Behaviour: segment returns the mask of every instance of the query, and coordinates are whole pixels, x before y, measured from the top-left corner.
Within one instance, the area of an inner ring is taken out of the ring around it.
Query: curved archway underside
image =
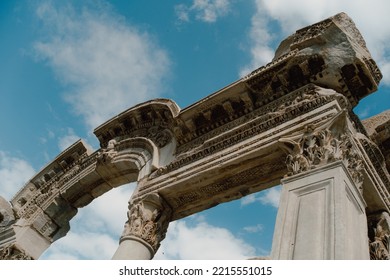
[[[282,42],[272,62],[254,71],[247,76],[182,110],[170,99],[158,99],[146,102],[129,109],[103,124],[94,131],[100,142],[100,150],[90,152],[82,141],[77,142],[63,152],[29,181],[9,202],[0,199],[0,258],[37,258],[54,241],[66,235],[69,230],[69,221],[77,214],[77,210],[115,187],[131,182],[138,182],[138,187],[130,200],[127,223],[115,258],[133,258],[127,251],[133,246],[140,247],[137,258],[151,258],[157,250],[170,222],[214,206],[279,184],[281,179],[320,170],[329,164],[342,163],[353,185],[357,187],[367,206],[366,214],[390,210],[390,177],[388,172],[389,160],[388,135],[375,138],[367,132],[352,110],[362,98],[375,91],[382,76],[367,49],[363,38],[347,15],[339,14],[333,17],[300,30]],[[380,125],[389,127],[389,122],[382,119]],[[384,219],[375,218],[374,226]]]

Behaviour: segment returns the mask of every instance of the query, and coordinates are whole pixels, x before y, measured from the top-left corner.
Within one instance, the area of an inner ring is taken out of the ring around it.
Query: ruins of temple
[[[82,141],[77,142],[60,154],[17,192],[10,202],[0,197],[0,259],[37,259],[54,242],[67,234],[70,229],[69,222],[77,213],[78,209],[114,188],[130,182],[137,182],[137,187],[129,201],[128,216],[114,259],[152,259],[165,236],[170,222],[226,202],[281,184],[282,188],[270,259],[389,259],[390,229],[390,110],[362,122],[352,111],[360,100],[376,91],[382,76],[361,35],[350,18],[342,13],[299,30],[281,43],[272,61],[241,79],[181,110],[174,101],[167,99],[155,99],[128,109],[95,129],[94,133],[100,142],[100,149],[90,152]]]

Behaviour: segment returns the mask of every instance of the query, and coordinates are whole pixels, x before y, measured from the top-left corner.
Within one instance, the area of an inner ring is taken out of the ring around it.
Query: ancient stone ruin
[[[361,122],[352,110],[361,99],[376,91],[382,76],[371,56],[361,35],[350,18],[343,12],[333,17],[299,30],[280,44],[273,61],[232,84],[181,110],[174,101],[163,99],[151,100],[129,109],[98,127],[94,132],[100,142],[100,150],[90,152],[80,140],[63,152],[28,182],[10,201],[0,199],[0,259],[37,259],[53,242],[66,235],[70,229],[69,221],[77,214],[77,210],[114,188],[130,182],[137,182],[137,187],[129,203],[128,216],[119,246],[112,259],[152,259],[165,235],[170,222],[223,203],[281,184],[283,189],[275,229],[271,259],[389,259],[390,223],[389,211],[390,207],[390,111]]]

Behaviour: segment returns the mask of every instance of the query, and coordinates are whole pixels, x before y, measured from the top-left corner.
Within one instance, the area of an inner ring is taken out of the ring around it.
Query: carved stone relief
[[[385,159],[387,167],[390,171],[390,109],[368,119],[362,121],[363,124],[367,131],[369,137],[374,141],[381,151]]]
[[[252,137],[286,122],[326,104],[336,99],[343,108],[348,108],[349,103],[344,96],[331,90],[320,88],[313,85],[308,85],[294,92],[260,108],[245,116],[230,123],[215,129],[211,132],[199,138],[195,141],[182,146],[178,150],[178,154],[176,160],[169,164],[167,167],[160,170],[154,176],[158,176],[179,168],[216,152],[230,147],[237,143]],[[241,127],[238,131],[233,128]],[[206,140],[211,138],[216,140]]]
[[[263,177],[263,184],[275,182],[270,173],[279,180],[287,167],[289,176],[308,171],[335,161],[342,161],[358,188],[362,191],[364,164],[369,162],[378,175],[375,189],[384,202],[384,208],[390,208],[390,202],[387,190],[390,186],[388,173],[375,147],[366,139],[355,139],[345,125],[334,126],[328,125],[337,112],[345,110],[341,123],[349,121],[352,109],[361,98],[376,90],[382,75],[368,53],[363,39],[351,20],[344,13],[300,30],[282,42],[273,61],[242,79],[182,110],[172,100],[158,99],[140,104],[120,114],[99,127],[94,132],[100,142],[100,149],[91,154],[81,141],[74,144],[34,177],[15,196],[10,204],[0,204],[0,233],[9,230],[15,221],[33,230],[47,241],[51,242],[65,235],[69,228],[69,221],[76,213],[78,208],[86,205],[98,196],[119,185],[136,180],[140,183],[129,205],[127,222],[121,238],[138,240],[155,253],[165,236],[169,221],[264,188],[255,186]],[[375,233],[370,246],[375,258],[388,258],[389,250],[388,215],[382,214],[373,227]],[[0,259],[29,259],[19,244],[4,247],[0,251]],[[388,145],[388,120],[374,131],[380,136],[382,148]],[[281,159],[283,154],[276,144],[281,135],[287,135],[280,141],[288,153],[285,166]],[[345,47],[341,56],[334,60],[332,50]],[[310,125],[304,128],[302,121]],[[331,41],[337,36],[340,41]]]
[[[99,161],[105,163],[111,163],[117,154],[118,153],[115,148],[116,144],[117,146],[117,141],[114,139],[113,139],[108,142],[107,148],[104,149],[99,153],[98,158]]]
[[[161,148],[165,146],[172,140],[172,136],[169,130],[161,128],[162,127],[150,127],[148,131],[148,138],[153,139],[153,143],[154,141],[158,147]]]
[[[0,250],[0,260],[32,260],[33,258],[25,253],[22,249],[17,248],[16,245],[12,244],[13,245],[10,245],[1,249]]]
[[[317,167],[336,161],[342,161],[347,168],[354,182],[360,191],[363,192],[362,188],[364,176],[362,172],[364,167],[361,156],[353,143],[352,136],[346,131],[332,132],[330,128],[325,128],[316,130],[312,127],[306,127],[306,130],[300,139],[280,139],[280,142],[283,143],[283,147],[288,153],[286,161],[288,171],[287,176],[290,176],[314,169]]]
[[[139,137],[146,137],[153,140],[160,148],[166,145],[171,140],[174,122],[173,118],[177,116],[180,110],[176,103],[171,100],[165,99],[156,99],[138,105],[125,111],[116,118],[114,118],[93,131],[100,141],[101,148],[106,148],[110,140],[116,137],[126,138]]]
[[[0,196],[0,232],[15,221],[15,217],[13,212],[12,207],[4,198]]]
[[[125,228],[122,234],[122,239],[134,237],[141,239],[151,247],[155,253],[159,247],[161,242],[164,238],[170,221],[171,211],[170,207],[166,203],[158,194],[152,193],[141,200],[137,202],[129,202],[128,220],[125,225]]]
[[[370,250],[370,258],[373,260],[390,260],[390,216],[388,212],[383,212],[369,217],[369,232],[370,242],[369,246]]]

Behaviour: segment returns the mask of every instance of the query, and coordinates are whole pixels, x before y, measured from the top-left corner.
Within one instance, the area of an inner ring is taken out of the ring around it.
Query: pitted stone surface
[[[70,228],[69,222],[77,213],[77,209],[85,206],[111,189],[130,182],[138,183],[130,203],[128,220],[122,238],[125,247],[135,243],[146,248],[145,253],[132,256],[153,255],[164,237],[168,223],[228,201],[277,185],[286,174],[314,170],[326,163],[343,161],[354,183],[359,184],[370,212],[390,208],[390,187],[388,170],[383,166],[377,145],[365,135],[360,122],[351,111],[362,98],[375,91],[382,76],[366,47],[364,40],[349,17],[343,13],[338,15],[300,30],[282,42],[272,62],[230,85],[181,110],[174,101],[166,99],[151,100],[126,110],[97,128],[94,132],[100,142],[100,149],[90,152],[82,141],[78,141],[62,153],[32,178],[13,198],[8,206],[0,206],[0,249],[3,254],[37,258],[54,241],[66,235]],[[338,132],[330,131],[322,134],[314,128],[327,127],[339,115],[343,116]],[[282,147],[280,139],[295,139],[291,152]],[[161,204],[150,206],[149,197],[158,197]],[[311,127],[316,132],[308,136]],[[341,133],[349,136],[345,139],[340,137]],[[383,146],[388,142],[378,141]]]
[[[388,110],[370,118],[362,121],[363,125],[364,125],[371,139],[377,144],[384,156],[388,170],[390,171],[390,110]]]

